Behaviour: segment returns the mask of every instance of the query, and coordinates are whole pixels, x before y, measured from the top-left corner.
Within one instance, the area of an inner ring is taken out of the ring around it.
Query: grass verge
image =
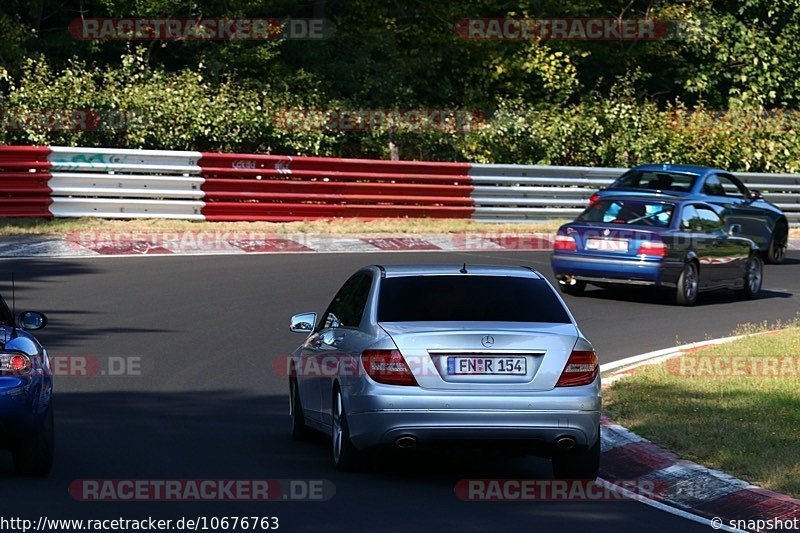
[[[524,223],[486,223],[455,219],[414,219],[402,218],[369,220],[349,219],[318,220],[286,223],[254,222],[212,222],[156,219],[112,220],[89,218],[66,219],[0,218],[0,235],[62,235],[77,232],[134,232],[189,231],[204,232],[219,231],[262,232],[272,234],[306,233],[311,234],[433,234],[479,232],[506,233],[552,233],[567,220],[558,220]]]
[[[432,234],[482,232],[511,233],[552,233],[569,220],[559,219],[521,223],[490,223],[459,219],[426,219],[392,218],[370,220],[348,219],[317,220],[285,223],[257,222],[212,222],[156,219],[115,220],[94,218],[54,219],[19,218],[0,218],[0,236],[23,235],[62,235],[77,232],[99,232],[220,231],[260,232],[285,235],[295,233],[318,234]],[[800,228],[792,228],[791,238],[800,238]]]
[[[746,337],[726,344],[701,349],[660,364],[641,367],[629,377],[617,381],[605,392],[604,401],[607,414],[624,426],[685,458],[726,472],[761,486],[800,498],[800,324],[796,322],[779,333]],[[736,333],[750,333],[759,328],[743,328]]]

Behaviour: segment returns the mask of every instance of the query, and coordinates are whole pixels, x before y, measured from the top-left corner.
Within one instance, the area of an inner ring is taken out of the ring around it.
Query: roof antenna
[[[467,274],[468,273],[466,265],[466,263],[465,262],[459,272],[463,274]]]
[[[15,275],[13,270],[11,274],[12,296],[12,329],[10,338],[12,339],[17,337],[16,318],[15,295]]]

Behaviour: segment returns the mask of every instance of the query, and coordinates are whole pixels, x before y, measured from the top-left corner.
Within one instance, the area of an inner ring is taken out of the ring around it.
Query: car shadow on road
[[[672,300],[671,293],[648,288],[620,287],[611,288],[587,287],[586,291],[579,298],[586,298],[641,303],[657,305],[675,305]],[[751,301],[740,297],[732,290],[723,289],[715,291],[700,293],[694,306],[700,307],[724,304],[743,303]],[[793,298],[793,292],[769,290],[763,289],[756,300],[764,300],[778,298]]]
[[[493,457],[468,451],[425,454],[386,455],[376,459],[368,471],[361,473],[338,473],[332,465],[329,440],[321,436],[304,443],[291,440],[287,398],[282,395],[265,395],[228,390],[186,390],[170,392],[120,391],[57,394],[56,400],[56,450],[54,470],[47,479],[28,479],[13,476],[8,454],[0,454],[0,500],[18,516],[40,516],[45,508],[49,517],[70,518],[129,518],[136,515],[175,519],[180,516],[262,516],[272,513],[299,531],[338,531],[371,530],[386,521],[392,531],[421,530],[487,531],[501,519],[508,530],[523,530],[533,517],[546,531],[564,523],[566,518],[579,530],[609,531],[632,530],[647,510],[630,500],[619,502],[503,502],[502,509],[478,503],[471,505],[459,499],[455,491],[458,482],[465,479],[519,478],[548,478],[552,474],[547,462],[509,457]],[[139,501],[79,502],[67,490],[75,480],[108,480],[200,480],[267,479],[326,480],[335,486],[335,496],[330,501],[273,503],[230,501],[178,502]],[[652,531],[670,531],[666,524]],[[426,513],[417,509],[436,509]]]
[[[100,271],[86,262],[72,261],[67,261],[55,259],[13,258],[0,258],[0,289],[8,300],[11,295],[11,273],[14,273],[19,297],[27,288],[32,288],[39,284],[53,281],[62,282],[69,276],[92,274]]]
[[[55,399],[57,448],[54,471],[47,480],[26,480],[17,478],[17,489],[56,485],[63,492],[72,480],[84,478],[334,478],[344,475],[335,471],[331,463],[329,438],[318,433],[307,442],[294,442],[290,436],[287,397],[252,395],[225,390],[185,392],[57,392]],[[545,477],[550,475],[549,462],[533,458],[486,453],[465,449],[423,452],[383,453],[371,457],[369,470],[363,474],[384,478],[401,478],[408,481],[451,483],[466,477]],[[7,481],[14,479],[9,456],[0,457],[0,496]]]

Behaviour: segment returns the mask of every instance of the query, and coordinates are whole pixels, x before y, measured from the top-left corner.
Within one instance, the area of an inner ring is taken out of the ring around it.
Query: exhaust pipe
[[[555,447],[560,450],[564,451],[573,449],[576,445],[575,439],[570,436],[562,436],[556,438],[554,442]]]
[[[397,438],[395,442],[396,447],[403,449],[411,449],[416,447],[417,443],[417,439],[412,436],[402,436]]]

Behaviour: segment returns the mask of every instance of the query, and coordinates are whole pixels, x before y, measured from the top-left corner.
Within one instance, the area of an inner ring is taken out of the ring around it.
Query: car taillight
[[[664,258],[667,254],[667,246],[662,242],[646,241],[642,242],[637,251],[637,255],[643,255],[648,256],[659,257]]]
[[[558,387],[577,386],[591,384],[595,379],[599,370],[599,361],[594,351],[588,351],[574,350],[571,354],[563,371],[556,385]]]
[[[577,244],[574,238],[570,236],[564,235],[556,235],[554,243],[554,251],[577,251]]]
[[[386,384],[412,386],[418,386],[417,382],[401,353],[397,350],[366,350],[361,354],[362,363],[368,375],[376,382]]]
[[[595,192],[589,199],[589,207],[593,206],[596,203],[600,200],[600,196],[599,193]]]
[[[5,354],[0,354],[0,374],[23,374],[29,372],[31,368],[31,359],[25,354],[7,353]]]

